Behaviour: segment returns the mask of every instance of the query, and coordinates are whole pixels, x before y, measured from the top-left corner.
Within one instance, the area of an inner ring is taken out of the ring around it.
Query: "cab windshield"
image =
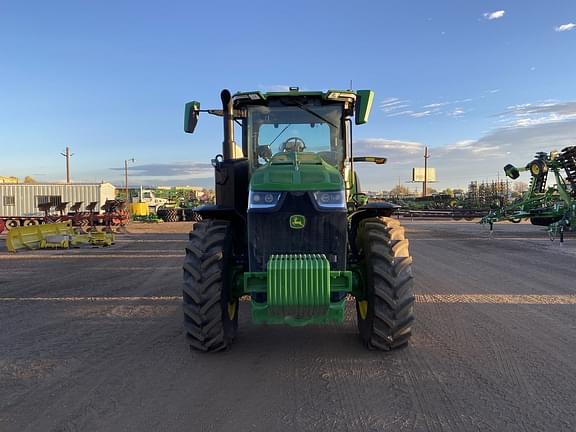
[[[249,106],[247,119],[248,133],[248,149],[253,166],[256,167],[266,163],[275,153],[290,152],[313,152],[322,158],[325,162],[338,167],[342,165],[344,156],[341,126],[342,108],[338,105],[331,105],[293,104],[287,105],[280,103],[276,106]]]

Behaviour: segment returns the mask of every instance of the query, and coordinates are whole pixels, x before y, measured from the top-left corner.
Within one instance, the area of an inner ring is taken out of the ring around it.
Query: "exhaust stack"
[[[232,97],[230,91],[224,88],[221,93],[221,98],[223,106],[224,137],[223,146],[223,160],[230,160],[234,158],[234,149],[236,145],[234,138],[234,114]]]

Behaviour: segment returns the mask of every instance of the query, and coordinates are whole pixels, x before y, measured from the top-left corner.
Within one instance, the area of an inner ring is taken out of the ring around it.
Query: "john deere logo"
[[[306,219],[303,215],[292,215],[289,220],[290,226],[293,229],[301,229],[305,227]]]

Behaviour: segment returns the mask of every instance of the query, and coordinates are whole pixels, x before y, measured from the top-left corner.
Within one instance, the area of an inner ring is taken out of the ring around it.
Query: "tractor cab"
[[[384,163],[386,158],[351,158],[351,134],[353,117],[357,125],[367,123],[373,100],[373,92],[369,90],[349,91],[302,92],[296,87],[291,87],[289,92],[244,92],[231,95],[226,90],[222,92],[223,110],[200,110],[200,102],[191,102],[186,105],[185,128],[186,132],[192,133],[196,125],[199,113],[203,111],[224,117],[225,130],[224,150],[222,155],[217,156],[216,161],[220,162],[234,160],[239,161],[248,160],[248,177],[264,166],[321,164],[332,167],[338,171],[350,196],[355,186],[352,171],[353,161],[365,161]],[[235,142],[233,122],[240,123],[242,130],[241,144]]]

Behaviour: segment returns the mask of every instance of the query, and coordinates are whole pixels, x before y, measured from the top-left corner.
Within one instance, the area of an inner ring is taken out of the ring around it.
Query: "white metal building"
[[[115,199],[115,188],[111,183],[88,184],[0,184],[0,217],[11,217],[43,216],[43,212],[38,210],[38,205],[41,204],[51,202],[56,204],[64,202],[69,202],[67,209],[76,202],[83,202],[81,209],[82,210],[92,202],[98,202],[96,209],[100,209],[107,199]]]

